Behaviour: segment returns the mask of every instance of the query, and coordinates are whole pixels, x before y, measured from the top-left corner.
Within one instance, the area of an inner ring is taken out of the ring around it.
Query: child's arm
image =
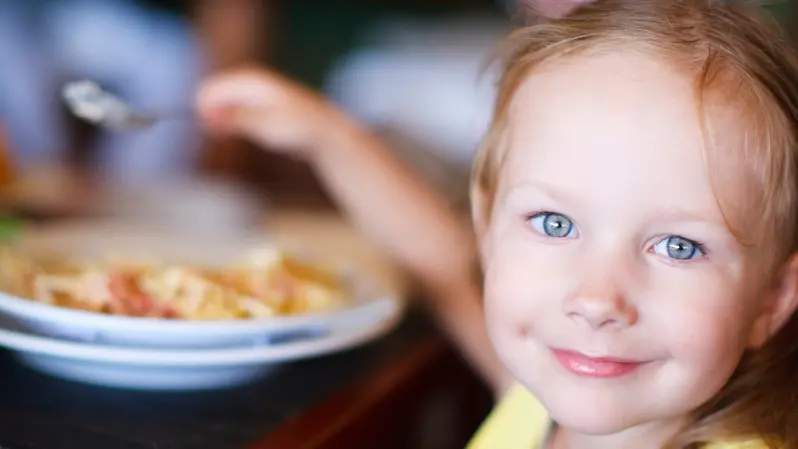
[[[422,285],[440,322],[468,359],[497,392],[503,391],[510,379],[496,357],[486,332],[479,288],[474,279],[475,250],[471,233],[466,220],[458,217],[438,194],[396,158],[382,142],[318,95],[276,74],[261,70],[250,70],[219,76],[208,81],[200,92],[198,100],[199,111],[210,129],[247,136],[265,148],[305,157],[314,168],[328,190],[353,223]]]

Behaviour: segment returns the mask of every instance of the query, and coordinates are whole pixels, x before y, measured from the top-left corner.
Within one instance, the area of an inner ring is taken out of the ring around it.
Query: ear
[[[767,296],[766,301],[759,317],[755,323],[749,341],[749,347],[758,348],[762,346],[786,324],[798,307],[798,254],[793,254],[781,270],[773,285],[773,289]]]

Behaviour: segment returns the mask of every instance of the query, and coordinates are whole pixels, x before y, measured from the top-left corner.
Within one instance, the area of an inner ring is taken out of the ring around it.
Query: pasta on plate
[[[123,258],[91,260],[53,256],[36,256],[11,248],[3,248],[0,252],[0,291],[19,297],[50,305],[106,314],[139,317],[198,320],[253,319],[321,312],[342,307],[350,301],[348,289],[342,279],[331,271],[301,261],[277,250],[262,251],[232,266],[221,268],[169,262],[127,260]]]

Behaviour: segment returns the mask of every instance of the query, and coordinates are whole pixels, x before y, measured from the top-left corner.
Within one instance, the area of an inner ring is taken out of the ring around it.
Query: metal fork
[[[98,126],[119,131],[130,131],[148,128],[163,120],[170,119],[189,119],[195,114],[189,110],[164,113],[145,112],[135,109],[122,99],[104,89],[98,83],[88,80],[80,80],[67,83],[62,88],[62,96],[68,107],[74,115]]]

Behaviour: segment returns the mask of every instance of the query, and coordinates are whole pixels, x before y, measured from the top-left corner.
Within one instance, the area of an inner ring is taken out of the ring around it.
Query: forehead
[[[507,134],[509,147],[500,182],[500,191],[512,186],[535,182],[579,190],[579,194],[595,203],[655,204],[663,207],[669,204],[689,207],[699,214],[711,214],[722,220],[716,193],[722,192],[726,195],[747,194],[746,174],[740,164],[726,164],[725,160],[731,152],[721,147],[707,159],[706,143],[692,77],[678,73],[667,64],[645,54],[629,49],[605,54],[574,57],[549,63],[530,74],[520,87],[511,105]],[[736,135],[737,120],[721,114],[713,114],[713,134],[725,136],[715,143],[727,148],[736,145],[728,135]],[[738,173],[710,180],[711,168],[719,164]]]

